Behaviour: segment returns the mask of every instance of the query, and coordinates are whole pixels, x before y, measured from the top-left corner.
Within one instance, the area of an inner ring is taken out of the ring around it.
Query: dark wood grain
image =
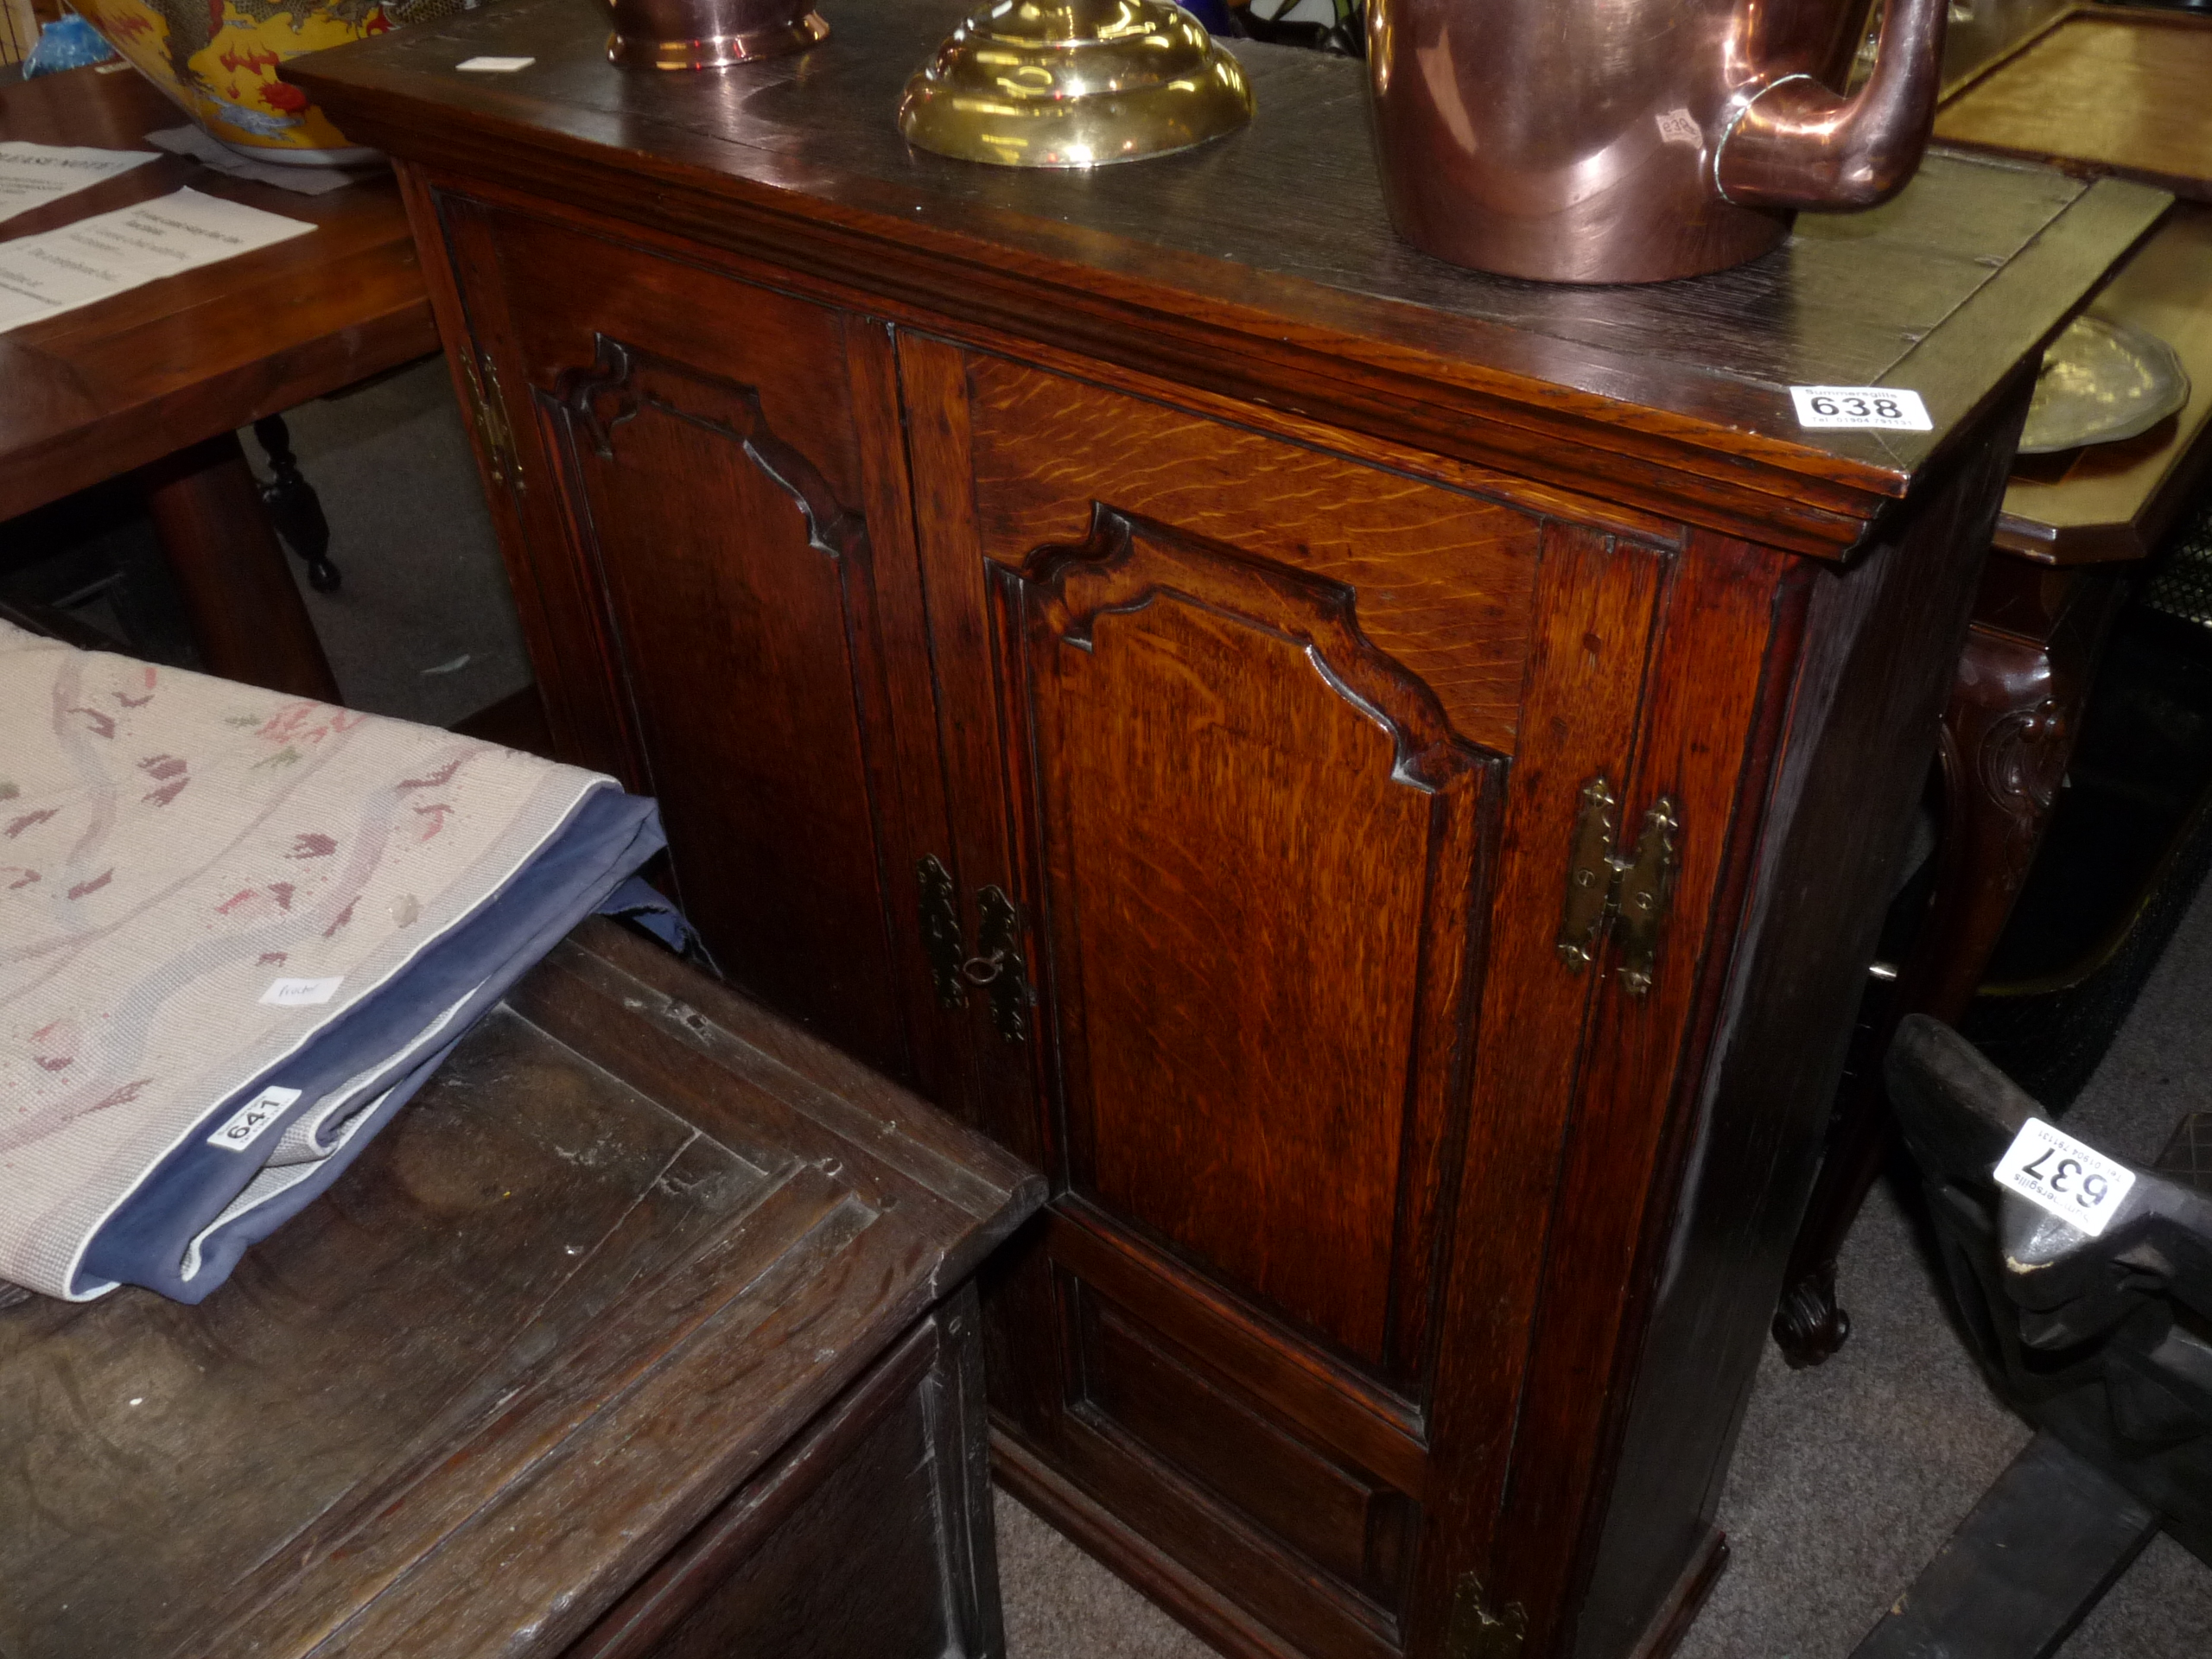
[[[1491,902],[1495,925],[1477,1031],[1484,1050],[1474,1073],[1459,1201],[1481,1205],[1483,1217],[1454,1228],[1434,1386],[1437,1399],[1459,1407],[1442,1415],[1433,1429],[1433,1541],[1421,1552],[1413,1650],[1440,1650],[1446,1617],[1459,1573],[1490,1574],[1514,1438],[1513,1403],[1518,1404],[1541,1270],[1541,1239],[1557,1178],[1560,1138],[1579,1091],[1579,1062],[1594,976],[1566,971],[1554,944],[1567,881],[1567,829],[1583,785],[1595,777],[1625,782],[1666,562],[1660,556],[1565,525],[1548,532],[1523,721],[1531,739],[1516,756],[1508,791]]]
[[[1018,753],[1029,753],[1046,868],[1022,883],[1043,906],[1069,1181],[1380,1368],[1405,1376],[1421,1353],[1433,1218],[1422,1197],[1436,1192],[1470,946],[1465,928],[1489,768],[1450,732],[1440,702],[1372,644],[1340,585],[1251,563],[1249,553],[1101,505],[1085,543],[1039,549],[1020,575],[1001,574],[997,590]],[[1295,937],[1281,933],[1285,912],[1310,918]],[[1356,862],[1324,849],[1359,846]],[[1312,923],[1343,916],[1342,934]]]
[[[2001,60],[1945,102],[1934,129],[1938,141],[2056,163],[2071,171],[2140,179],[2191,200],[2212,202],[2212,112],[2203,92],[2212,71],[2212,22],[2187,14],[2085,5],[2017,54]]]
[[[929,1109],[639,941],[599,922],[555,952],[326,1196],[249,1255],[230,1282],[192,1309],[129,1291],[88,1307],[35,1300],[0,1313],[0,1413],[16,1454],[0,1472],[0,1643],[27,1655],[563,1652],[643,1580],[670,1632],[664,1643],[607,1651],[689,1654],[702,1627],[778,1629],[762,1587],[791,1581],[802,1516],[736,1550],[709,1516],[742,1487],[746,1513],[815,1505],[831,1561],[873,1576],[820,1651],[858,1659],[935,1622],[931,1653],[993,1654],[999,1641],[988,1566],[963,1541],[985,1498],[966,1445],[980,1428],[972,1303],[952,1302],[874,1368],[1040,1196],[1034,1176]],[[861,1549],[837,1524],[859,1496],[876,1529]],[[774,1459],[825,1406],[830,1413],[804,1452]],[[637,1624],[635,1598],[599,1637]]]
[[[1052,1256],[1080,1284],[1122,1306],[1137,1310],[1166,1339],[1202,1359],[1203,1368],[1229,1391],[1266,1401],[1274,1417],[1312,1442],[1330,1446],[1416,1498],[1427,1493],[1428,1479],[1422,1412],[1352,1365],[1308,1344],[1285,1343],[1277,1323],[1190,1268],[1154,1250],[1077,1198],[1058,1202],[1046,1228]]]
[[[1475,276],[1413,252],[1389,232],[1370,167],[1358,66],[1280,48],[1247,48],[1261,113],[1247,133],[1144,168],[1048,175],[989,169],[909,153],[883,113],[945,26],[928,0],[884,4],[812,52],[712,78],[646,83],[603,62],[603,19],[583,0],[521,0],[499,15],[316,55],[287,72],[345,124],[398,153],[528,189],[557,169],[566,198],[620,218],[647,217],[704,244],[760,256],[936,317],[1077,342],[1087,353],[1427,446],[1475,461],[1605,480],[1598,493],[1735,531],[1756,527],[1808,550],[1847,547],[1911,474],[1975,416],[1987,379],[1978,367],[1934,363],[1913,375],[1938,422],[1928,438],[1798,432],[1784,388],[1792,382],[1867,384],[1898,368],[1990,281],[1989,250],[2013,255],[2073,210],[2081,189],[2044,173],[1937,160],[1901,202],[1864,217],[1808,221],[1788,248],[1738,273],[1643,289],[1567,290]],[[2001,353],[2032,350],[2071,303],[2057,288],[2005,305]],[[495,85],[451,73],[460,57],[490,49],[536,54],[537,64]],[[650,214],[634,181],[654,183]]]
[[[1140,1318],[1094,1295],[1071,1300],[1084,1395],[1077,1410],[1094,1412],[1254,1519],[1343,1583],[1386,1607],[1402,1599],[1403,1528],[1390,1513],[1408,1502],[1381,1481],[1306,1445],[1208,1378],[1202,1361],[1149,1330]]]
[[[512,403],[503,380],[495,390],[515,450],[505,461],[492,451],[481,418],[465,423],[531,659],[537,668],[547,721],[559,759],[617,775],[632,788],[642,783],[630,712],[613,666],[603,602],[575,557],[575,529],[560,491],[528,486],[555,476],[554,455],[528,402]],[[404,172],[400,181],[411,227],[422,247],[442,254],[426,261],[427,284],[442,337],[457,342],[445,355],[459,404],[471,412],[480,394],[490,394],[482,373],[486,363],[520,361],[490,218],[468,202],[439,202]]]

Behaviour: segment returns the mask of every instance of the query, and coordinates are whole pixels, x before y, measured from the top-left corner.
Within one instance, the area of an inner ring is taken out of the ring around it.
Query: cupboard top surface
[[[1553,286],[1466,272],[1417,251],[1389,230],[1374,168],[1363,66],[1320,54],[1238,41],[1259,105],[1249,130],[1173,156],[1080,173],[989,168],[910,150],[892,121],[901,86],[957,16],[941,0],[887,0],[833,10],[831,38],[814,50],[721,73],[674,75],[621,69],[606,60],[607,13],[591,0],[514,0],[473,15],[316,54],[286,67],[354,136],[408,160],[490,179],[797,266],[923,310],[1356,425],[1404,431],[1423,410],[1444,439],[1475,423],[1590,446],[1658,478],[1657,496],[1737,495],[1793,523],[1773,540],[1814,552],[1847,544],[1983,409],[1996,389],[2164,211],[2163,194],[2116,181],[2090,185],[2035,166],[1936,152],[1903,198],[1864,215],[1808,215],[1776,253],[1731,272],[1640,288]],[[1800,431],[1789,386],[1879,383],[1919,390],[1936,423],[1931,434]],[[512,74],[459,73],[454,66],[481,52],[533,58]]]

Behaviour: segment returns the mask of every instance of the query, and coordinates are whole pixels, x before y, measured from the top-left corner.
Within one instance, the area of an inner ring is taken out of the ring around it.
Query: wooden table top
[[[388,175],[315,197],[228,176],[166,153],[159,160],[0,225],[0,239],[45,230],[188,187],[319,226],[314,233],[143,286],[67,314],[0,334],[0,519],[13,516],[197,442],[437,351],[438,341],[403,207]],[[50,143],[144,149],[143,134],[183,124],[183,115],[137,73],[81,69],[0,87],[0,136]]]
[[[257,1659],[558,1655],[1038,1206],[1042,1179],[950,1119],[608,922],[575,932],[466,1039],[435,1079],[317,1201],[247,1253],[232,1278],[197,1307],[127,1288],[89,1305],[34,1299],[0,1313],[0,1652],[42,1659]]]
[[[1238,42],[1259,107],[1248,130],[1174,156],[1077,173],[989,168],[909,150],[893,123],[900,88],[954,21],[944,0],[883,0],[837,11],[822,47],[719,73],[667,76],[609,65],[599,0],[513,1],[298,60],[285,68],[351,133],[411,163],[566,201],[849,284],[857,305],[1003,337],[1079,339],[1084,352],[1198,389],[1298,411],[1438,453],[1494,463],[1502,454],[1595,494],[1814,553],[1840,553],[1958,436],[2166,206],[2163,194],[2113,181],[2090,187],[2044,168],[1936,155],[1899,200],[1865,215],[1802,217],[1790,242],[1762,261],[1707,277],[1637,288],[1580,289],[1484,276],[1427,257],[1391,232],[1375,171],[1363,65],[1318,54]],[[1888,385],[1919,390],[1935,416],[1934,433],[1804,432],[1796,424],[1791,384]],[[457,74],[455,64],[479,53],[534,58],[512,75]]]
[[[2147,556],[2212,462],[2212,207],[2183,203],[2087,308],[2091,315],[2145,328],[2174,347],[2191,378],[2190,399],[2179,413],[2131,441],[2094,445],[2050,458],[2022,456],[2008,487],[1995,537],[1996,545],[2039,562],[2062,565],[2133,560]]]
[[[2071,171],[2138,178],[2193,200],[2212,201],[2212,19],[2139,8],[2094,5],[2068,15],[2013,54],[1999,60],[1950,99],[1939,112],[1935,130],[1937,140],[2002,155],[2053,162]]]

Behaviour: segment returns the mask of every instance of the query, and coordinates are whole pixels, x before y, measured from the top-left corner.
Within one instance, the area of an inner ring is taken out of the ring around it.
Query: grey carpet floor
[[[1683,1659],[1842,1659],[2028,1439],[2028,1430],[1991,1396],[1952,1332],[1908,1211],[1892,1192],[1877,1190],[1843,1252],[1839,1279],[1855,1334],[1825,1367],[1793,1373],[1768,1349],[1719,1517],[1732,1548],[1729,1568],[1680,1650]],[[530,674],[443,365],[433,360],[353,395],[306,406],[290,416],[296,452],[324,499],[346,583],[337,596],[308,594],[311,612],[350,704],[443,725],[520,688]],[[2212,1100],[2212,888],[2198,899],[2069,1125],[2113,1150],[2148,1161],[2179,1116]],[[996,1510],[1011,1659],[1205,1659],[1211,1650],[1018,1503],[1001,1495]],[[2063,1649],[2063,1659],[2212,1659],[2212,1571],[2162,1537],[2142,1555]]]
[[[531,678],[512,601],[443,359],[431,359],[357,390],[301,406],[285,416],[302,470],[319,493],[332,530],[331,556],[344,575],[339,591],[326,596],[307,587],[302,565],[293,568],[347,706],[442,726],[450,724],[529,684]],[[265,477],[266,460],[250,432],[240,435],[248,456]]]

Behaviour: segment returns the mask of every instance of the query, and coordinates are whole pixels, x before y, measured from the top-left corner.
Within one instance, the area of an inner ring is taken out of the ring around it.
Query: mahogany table
[[[580,927],[462,1042],[438,1076],[327,1193],[247,1255],[231,1280],[194,1307],[129,1288],[86,1306],[33,1297],[0,1313],[0,1652],[29,1659],[995,1659],[1001,1649],[972,1270],[1042,1197],[1036,1174],[915,1099],[607,921]]]
[[[0,518],[11,518],[101,480],[137,474],[212,673],[332,701],[338,690],[234,435],[238,428],[438,350],[438,342],[402,206],[390,177],[376,177],[315,197],[227,176],[182,157],[160,159],[0,225],[0,238],[30,234],[174,191],[182,185],[318,226],[316,232],[0,334]],[[0,87],[0,134],[45,143],[143,150],[145,132],[179,124],[182,115],[137,73],[86,68]]]

